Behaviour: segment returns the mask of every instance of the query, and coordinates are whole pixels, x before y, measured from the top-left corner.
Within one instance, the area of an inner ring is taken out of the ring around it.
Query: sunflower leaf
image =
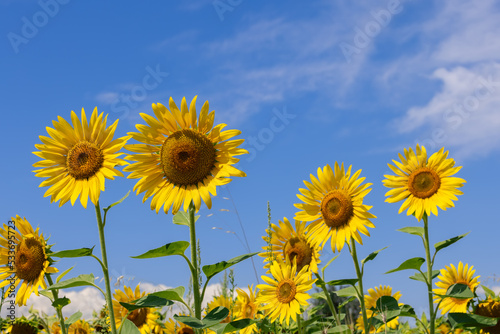
[[[200,329],[210,327],[218,324],[225,319],[226,319],[229,314],[229,310],[222,306],[220,306],[213,309],[201,320],[193,317],[187,316],[182,316],[174,315],[174,319],[187,325],[193,328],[198,328]]]
[[[425,272],[423,276],[422,273],[416,273],[415,275],[408,277],[411,279],[419,281],[426,283],[427,281],[427,272]],[[436,278],[439,275],[440,271],[438,270],[433,270],[432,273],[432,279]]]
[[[373,252],[370,254],[365,258],[361,261],[362,265],[363,265],[367,262],[373,260],[377,256],[380,251],[384,250],[389,247],[388,246]]]
[[[179,211],[174,215],[173,219],[173,223],[178,225],[182,225],[189,226],[189,213],[183,211]],[[195,222],[197,221],[200,216],[198,215],[196,216],[195,217]]]
[[[255,253],[251,253],[239,256],[231,259],[227,261],[222,261],[215,264],[210,265],[206,265],[201,268],[206,276],[207,282],[214,276],[219,273],[236,264],[257,254],[259,253],[257,252],[253,252]]]
[[[327,330],[326,333],[343,333],[349,330],[349,326],[347,325],[340,325],[336,326]]]
[[[78,311],[72,315],[67,319],[65,321],[65,325],[67,328],[72,324],[80,319],[82,315],[82,312]]]
[[[379,314],[375,317],[380,320],[384,323],[387,323],[400,315],[401,311],[397,301],[394,297],[390,296],[382,296],[376,300],[376,308]]]
[[[496,296],[494,291],[483,285],[481,285],[481,286],[485,292],[486,297],[488,297],[495,298]]]
[[[420,257],[416,257],[407,260],[403,262],[400,266],[394,269],[390,270],[385,273],[386,274],[409,269],[420,270],[420,268],[425,261],[425,259]]]
[[[161,257],[175,255],[183,255],[185,251],[189,246],[189,242],[185,241],[176,241],[178,242],[173,242],[157,248],[150,250],[145,253],[141,255],[136,256],[132,256],[132,258],[136,258],[141,259]]]
[[[465,327],[489,327],[497,325],[498,319],[496,318],[487,317],[474,314],[460,313],[448,313],[448,319],[453,327],[459,325]]]
[[[403,317],[411,317],[416,318],[416,314],[414,310],[410,305],[405,304],[400,306],[400,316]]]
[[[56,283],[57,283],[67,274],[75,267],[73,266],[66,270],[62,273],[56,278]]]
[[[343,303],[338,306],[338,309],[341,310],[342,308],[343,307],[349,303],[355,300],[357,298],[353,296],[352,296],[348,298],[343,302]]]
[[[84,248],[69,250],[57,251],[59,252],[51,253],[49,255],[50,257],[67,258],[83,257],[87,256],[91,256],[93,252],[93,250],[95,246],[91,247],[93,248]]]
[[[356,279],[340,279],[338,280],[334,280],[327,282],[326,283],[326,284],[334,286],[341,285],[351,285],[353,286],[360,280]]]
[[[322,277],[324,277],[324,272],[329,265],[336,259],[340,256],[340,254],[336,256],[331,259],[326,263],[321,270],[322,274]]]
[[[194,317],[188,316],[182,316],[174,315],[173,317],[176,321],[181,322],[184,324],[193,328],[205,328],[205,327],[202,321]]]
[[[184,286],[179,286],[179,287],[156,292],[149,294],[152,295],[157,296],[168,300],[181,302],[184,303],[183,297],[185,290]]]
[[[149,294],[145,296],[130,303],[120,302],[121,305],[129,311],[133,311],[137,309],[148,307],[158,307],[169,306],[173,304],[173,302],[164,298],[159,297],[154,295]]]
[[[54,284],[48,287],[46,290],[50,290],[61,289],[76,287],[85,286],[92,286],[96,287],[97,286],[93,283],[95,279],[93,274],[83,274],[76,277],[63,281]]]
[[[256,321],[252,319],[244,318],[246,319],[241,319],[233,321],[229,323],[220,323],[211,327],[210,329],[216,332],[216,334],[223,334],[233,332],[237,332],[235,331],[241,330],[255,323]]]
[[[358,295],[356,288],[352,286],[348,286],[350,287],[347,287],[333,292],[339,297],[350,297],[352,296],[357,297]]]
[[[436,253],[440,250],[449,246],[468,235],[471,232],[468,232],[468,233],[451,238],[437,243],[434,245],[436,250]]]
[[[55,300],[52,304],[53,307],[56,308],[61,308],[61,309],[65,306],[71,303],[70,299],[66,298],[67,297],[63,297]]]
[[[406,227],[396,230],[398,231],[414,235],[417,235],[423,238],[424,236],[424,229],[423,227],[413,226],[409,226],[411,227]]]
[[[129,190],[126,195],[116,202],[103,209],[105,213],[114,206],[118,205],[119,204],[125,200],[129,195],[130,194],[130,190]]]
[[[141,334],[141,333],[137,327],[131,320],[127,319],[125,319],[120,327],[119,333],[122,334]]]
[[[460,299],[469,299],[474,298],[474,294],[472,291],[466,284],[465,284],[458,283],[451,285],[447,290],[445,295],[434,294],[443,298],[444,298],[448,297]]]

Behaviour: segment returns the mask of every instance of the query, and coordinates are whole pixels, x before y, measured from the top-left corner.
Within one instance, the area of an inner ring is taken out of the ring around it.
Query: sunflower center
[[[148,312],[146,308],[140,308],[142,309],[137,309],[132,312],[127,318],[131,321],[139,328],[140,328],[146,323],[147,317]]]
[[[252,304],[248,304],[244,306],[243,311],[244,318],[246,318],[253,319],[255,315],[255,306]]]
[[[37,329],[29,324],[27,323],[15,323],[13,325],[10,333],[13,334],[35,334],[37,333]]]
[[[86,330],[82,328],[76,328],[74,332],[76,334],[88,334]]]
[[[337,228],[346,225],[352,217],[354,213],[353,205],[351,199],[343,192],[339,190],[333,190],[326,195],[322,201],[321,205],[321,209],[322,215],[326,225],[332,228]]]
[[[422,167],[412,172],[409,177],[408,184],[408,190],[415,196],[419,198],[427,198],[432,196],[439,190],[441,183],[440,177],[438,175],[435,171],[426,167]]]
[[[216,150],[213,143],[204,135],[190,129],[184,129],[175,132],[168,137],[163,144],[161,151],[161,165],[166,178],[175,185],[183,186],[196,185],[210,175],[216,161]]]
[[[180,329],[177,333],[178,334],[194,334],[194,330],[192,328],[186,327],[184,327]]]
[[[276,291],[277,299],[282,303],[289,303],[293,300],[294,300],[296,293],[296,287],[295,282],[289,279],[283,279],[278,285],[276,289]]]
[[[22,240],[20,244],[17,246],[15,258],[15,268],[17,277],[26,281],[31,282],[39,278],[44,268],[44,262],[46,261],[43,244],[35,238],[28,238]]]
[[[283,255],[289,259],[292,264],[294,259],[296,260],[297,270],[298,272],[305,266],[310,264],[312,259],[313,251],[309,245],[304,239],[297,237],[293,237],[286,242],[283,249]]]
[[[97,173],[102,166],[104,161],[103,151],[94,144],[87,141],[81,141],[74,145],[69,151],[66,160],[66,164],[69,174],[74,178],[78,180],[83,179],[88,179]]]

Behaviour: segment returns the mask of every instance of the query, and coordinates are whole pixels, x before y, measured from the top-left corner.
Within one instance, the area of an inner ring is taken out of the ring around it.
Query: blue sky
[[[362,170],[362,174],[374,187],[364,201],[373,208],[375,228],[358,249],[360,258],[386,246],[391,246],[366,266],[365,288],[387,284],[402,292],[402,300],[421,312],[427,304],[424,285],[407,279],[411,272],[383,275],[408,258],[424,255],[420,239],[395,231],[404,226],[419,225],[414,218],[396,214],[400,205],[384,203],[383,175],[391,172],[386,165],[404,149],[420,142],[432,153],[444,146],[463,168],[458,176],[468,180],[455,207],[430,219],[433,243],[468,232],[466,239],[438,254],[436,268],[462,261],[473,265],[488,287],[500,286],[493,278],[498,272],[498,227],[497,202],[500,132],[500,6],[494,1],[318,1],[283,1],[203,0],[171,2],[159,1],[56,1],[0,0],[0,90],[2,94],[2,148],[0,213],[4,222],[18,213],[51,237],[54,251],[99,245],[93,207],[50,204],[32,171],[38,158],[31,153],[57,115],[69,119],[71,110],[91,112],[94,107],[108,114],[111,121],[119,119],[117,137],[134,130],[135,123],[144,123],[138,113],[152,113],[151,102],[167,104],[170,96],[177,102],[198,95],[198,111],[205,100],[216,113],[216,121],[241,130],[251,155],[243,156],[238,166],[249,175],[220,188],[211,211],[203,207],[198,225],[203,264],[215,263],[245,253],[242,232],[229,197],[233,199],[253,252],[261,249],[267,221],[267,201],[271,205],[273,222],[295,216],[298,190],[317,168],[338,161]],[[106,228],[110,267],[114,277],[124,276],[128,285],[142,282],[150,287],[187,285],[189,271],[179,258],[139,260],[129,258],[166,243],[188,239],[188,230],[171,223],[172,216],[153,212],[140,196],[131,195],[123,204],[111,210]],[[136,181],[120,178],[107,182],[101,201],[103,207],[122,197]],[[350,255],[344,251],[327,271],[328,279],[350,278],[355,275]],[[92,272],[99,276],[99,265],[91,259],[69,259],[58,262],[61,271],[75,265],[72,275]],[[249,260],[235,267],[239,287],[257,281]],[[254,258],[259,275],[263,274],[260,258]],[[332,252],[324,249],[323,262],[332,257]],[[74,290],[75,299],[84,298]]]

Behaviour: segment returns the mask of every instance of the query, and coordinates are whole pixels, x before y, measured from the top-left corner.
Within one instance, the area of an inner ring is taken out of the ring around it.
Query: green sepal
[[[185,241],[176,241],[154,249],[150,250],[145,253],[141,255],[136,256],[132,256],[132,258],[142,259],[162,257],[176,255],[184,255],[185,250],[189,247],[189,242]]]
[[[238,256],[227,261],[223,261],[210,265],[206,265],[201,268],[206,276],[207,281],[217,274],[238,263],[255,255],[259,253],[260,252],[255,252],[253,253],[246,254],[244,255]]]
[[[384,274],[387,274],[399,271],[411,269],[418,270],[420,270],[420,268],[425,261],[425,259],[420,257],[416,257],[407,260],[403,262],[400,266],[394,269],[388,271]]]

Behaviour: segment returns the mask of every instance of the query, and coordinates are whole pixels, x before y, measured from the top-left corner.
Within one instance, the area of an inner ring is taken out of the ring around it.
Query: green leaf
[[[414,235],[417,235],[423,238],[424,236],[424,228],[422,227],[415,227],[411,226],[413,227],[406,227],[396,230],[398,231]]]
[[[498,319],[496,318],[491,318],[473,314],[461,313],[448,313],[448,319],[453,327],[459,325],[465,327],[485,327],[496,326]]]
[[[419,281],[426,283],[427,281],[427,272],[425,272],[423,276],[422,273],[417,273],[412,276],[408,277],[411,279]],[[439,275],[440,271],[438,270],[433,270],[432,273],[432,279],[436,278]]]
[[[67,319],[66,318],[65,323],[66,327],[68,327],[72,324],[80,319],[82,315],[82,312],[78,311],[72,315]]]
[[[399,316],[401,311],[397,301],[394,297],[390,296],[382,296],[377,299],[376,304],[376,308],[379,314],[379,318],[382,322],[386,323],[394,319]]]
[[[326,284],[334,286],[341,285],[350,285],[354,286],[358,281],[358,279],[341,279],[337,280],[333,280],[326,283]]]
[[[116,202],[103,209],[104,211],[105,212],[106,212],[113,207],[119,204],[125,200],[129,195],[130,194],[130,190],[129,190],[126,195]]]
[[[373,260],[377,256],[380,251],[384,250],[389,247],[385,247],[383,248],[373,252],[366,257],[360,262],[364,265],[367,262]]]
[[[439,295],[442,297],[448,297],[460,299],[469,299],[474,298],[474,294],[466,284],[462,284],[458,283],[454,284],[447,289],[446,295]]]
[[[185,251],[189,246],[189,242],[185,241],[179,241],[170,243],[155,249],[150,250],[143,254],[138,256],[132,256],[132,258],[144,259],[149,258],[154,258],[167,256],[178,255],[183,255]]]
[[[52,291],[45,290],[41,290],[40,292],[39,290],[39,294],[40,294],[48,298],[52,301],[53,301],[53,295]]]
[[[436,250],[436,253],[440,250],[449,246],[468,235],[471,232],[468,232],[468,233],[451,238],[437,243],[434,245]]]
[[[232,266],[236,264],[257,254],[259,253],[257,252],[253,252],[255,253],[251,253],[239,256],[226,261],[219,262],[215,264],[202,266],[202,269],[207,278],[207,282],[214,276],[219,273]]]
[[[349,326],[345,325],[338,325],[340,326],[336,326],[327,330],[326,333],[341,333],[345,332],[349,330]]]
[[[353,296],[348,298],[343,302],[343,303],[338,306],[338,308],[339,310],[346,305],[351,302],[357,299],[358,298]]]
[[[183,211],[179,211],[174,215],[173,219],[173,223],[178,225],[182,225],[189,226],[189,213]],[[197,221],[200,216],[198,215],[196,216],[195,217],[195,222]]]
[[[336,256],[329,260],[326,264],[326,266],[325,264],[321,270],[323,278],[324,276],[324,272],[329,265],[336,259],[340,256],[340,254]]]
[[[496,296],[495,292],[490,289],[487,287],[483,285],[481,285],[481,286],[485,292],[486,297],[488,297],[495,298]]]
[[[320,299],[327,300],[327,298],[324,292],[325,291],[321,291],[321,292],[310,294],[311,298],[316,299]]]
[[[405,304],[400,306],[400,316],[403,317],[411,317],[416,318],[416,314],[414,310],[410,305]]]
[[[420,270],[421,265],[425,262],[425,259],[420,257],[416,257],[407,260],[402,263],[399,267],[391,270],[385,273],[386,274],[409,269]]]
[[[91,256],[94,248],[95,246],[91,248],[84,248],[69,250],[65,250],[49,254],[50,257],[67,258],[83,257],[87,256]]]
[[[48,287],[46,290],[62,289],[75,287],[86,286],[95,286],[94,281],[95,279],[93,274],[83,274],[76,277],[63,281],[54,284]]]
[[[122,323],[120,331],[119,330],[120,334],[141,334],[141,333],[137,327],[133,322],[128,319],[125,319]]]
[[[63,297],[55,300],[52,304],[53,307],[56,308],[61,308],[61,309],[65,306],[71,303],[70,299],[66,298],[67,297]]]
[[[214,331],[218,334],[223,334],[233,332],[237,332],[235,331],[241,330],[255,323],[256,321],[251,319],[245,318],[247,319],[241,319],[233,321],[229,323],[220,323],[211,327],[210,329]]]
[[[176,301],[184,303],[183,297],[185,290],[184,286],[179,286],[179,287],[156,292],[150,294],[158,297],[173,301]]]
[[[349,297],[353,296],[357,298],[358,295],[357,292],[356,288],[352,286],[348,286],[350,287],[347,287],[333,292],[339,297]]]
[[[218,306],[210,311],[205,317],[202,321],[205,326],[208,327],[215,325],[226,319],[229,314],[229,310],[225,307],[221,306]]]
[[[167,305],[171,305],[174,303],[173,302],[163,298],[149,294],[145,296],[130,303],[120,302],[121,305],[129,311],[133,311],[137,309],[148,307],[162,307]]]
[[[75,267],[73,266],[66,270],[62,273],[56,278],[56,283],[57,283],[67,274]]]
[[[193,328],[205,328],[205,327],[202,321],[194,317],[188,316],[182,316],[174,315],[173,317],[176,321],[184,323],[184,324]]]

